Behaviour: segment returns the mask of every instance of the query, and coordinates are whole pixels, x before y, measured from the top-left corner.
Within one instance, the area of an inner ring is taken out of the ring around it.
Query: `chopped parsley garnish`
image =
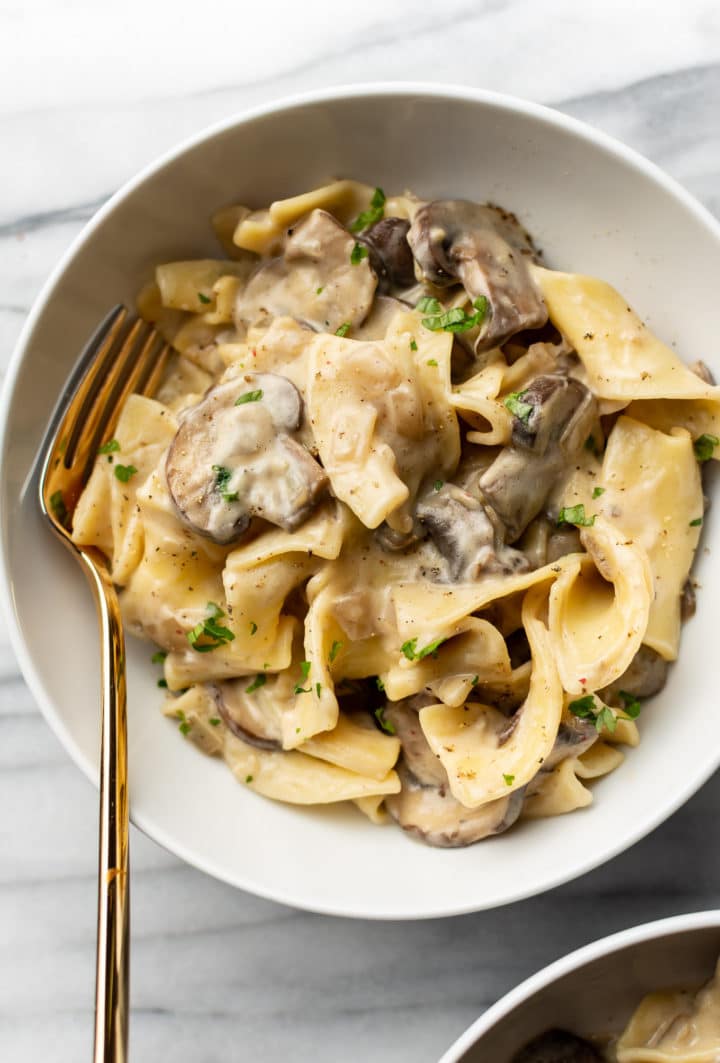
[[[442,307],[437,298],[429,296],[423,296],[416,305],[416,309],[420,312],[435,315],[442,313]]]
[[[383,218],[386,199],[384,191],[378,186],[374,191],[369,208],[361,212],[353,222],[349,226],[351,232],[355,233],[364,230]]]
[[[244,405],[244,404],[256,402],[261,400],[263,396],[263,389],[257,389],[246,392],[240,395],[233,405],[237,406]]]
[[[307,680],[311,669],[311,662],[307,661],[300,661],[300,668],[302,679],[300,683],[296,684],[294,690],[294,694],[306,693],[311,692],[312,687],[304,688],[301,682]]]
[[[609,707],[605,706],[596,711],[596,703],[593,695],[587,695],[569,703],[568,710],[578,718],[591,720],[599,734],[603,727],[612,734],[617,729],[617,718]]]
[[[503,778],[507,786],[512,786],[515,780],[515,775],[511,774],[503,774]]]
[[[418,346],[417,343],[414,338],[410,340],[410,350],[414,352],[418,350]]]
[[[315,683],[315,688],[316,694],[318,698],[319,699],[321,695],[322,687],[320,682]]]
[[[211,726],[216,727],[220,725],[221,721],[222,720],[218,717],[210,717],[208,721]]]
[[[98,454],[104,455],[105,454],[109,454],[120,451],[121,447],[117,439],[114,438],[101,445],[98,449]]]
[[[187,736],[191,729],[193,725],[188,721],[183,719],[179,726],[179,730],[183,735]]]
[[[714,449],[720,444],[720,439],[714,435],[704,433],[694,441],[694,450],[697,460],[702,463],[712,459]]]
[[[353,265],[358,265],[364,258],[368,257],[369,251],[365,245],[356,242],[354,245],[350,255],[350,263]]]
[[[250,633],[252,637],[255,633],[256,633],[258,629],[258,625],[253,621],[250,621]]]
[[[343,645],[342,641],[335,640],[332,644],[328,657],[329,663],[333,663]]]
[[[237,501],[239,496],[237,492],[229,492],[227,488],[233,472],[227,467],[219,465],[213,465],[212,469],[215,474],[215,488],[220,494],[223,500],[228,504]]]
[[[349,331],[351,327],[351,322],[345,322],[339,326],[335,333],[336,336],[341,337],[345,337]]]
[[[699,517],[689,522],[689,527],[695,527],[703,525],[703,517]]]
[[[444,481],[438,479],[434,482],[433,487],[436,492],[439,492],[443,486],[444,485]]]
[[[57,490],[50,496],[50,507],[55,517],[60,524],[65,525],[68,515],[67,508],[64,499],[63,494],[61,490]]]
[[[297,695],[305,693],[310,693],[312,688],[310,687],[306,688],[302,687],[301,682],[295,685],[293,692],[296,696]]]
[[[440,638],[430,643],[421,649],[417,651],[417,637],[403,643],[401,650],[404,656],[410,661],[417,660],[419,661],[432,654],[434,655],[439,647],[446,641],[446,638]]]
[[[156,664],[160,664],[164,662],[167,656],[167,651],[158,650],[152,655],[151,659],[151,663]]]
[[[639,700],[633,694],[620,690],[619,695],[622,702],[622,708],[627,717],[631,719],[636,719],[640,714],[642,706]]]
[[[381,729],[386,733],[390,735],[395,735],[396,730],[392,722],[385,719],[383,707],[380,707],[375,710],[374,715]]]
[[[318,296],[323,292],[324,288],[324,286],[321,286],[316,289],[316,295],[318,295]]]
[[[590,516],[586,516],[584,504],[578,504],[571,507],[564,507],[559,511],[557,525],[569,524],[581,527],[590,527],[594,525],[595,521],[595,515]]]
[[[246,693],[254,693],[258,689],[265,685],[267,681],[267,676],[261,673],[256,675],[255,679],[253,681],[245,690]]]
[[[303,679],[307,678],[310,672],[311,668],[311,662],[306,660],[300,662],[300,668]]]
[[[380,676],[376,676],[375,679],[376,686],[379,691],[384,692],[385,688],[385,684]]]
[[[118,464],[114,466],[114,472],[117,479],[125,484],[130,480],[132,476],[136,474],[139,470],[133,465],[126,465]]]
[[[592,498],[595,499],[601,496],[605,492],[605,488],[596,485],[592,493]]]
[[[235,637],[234,633],[228,628],[217,622],[226,615],[216,603],[208,602],[207,606],[208,616],[197,624],[187,635],[188,642],[196,652],[205,653],[224,645],[228,642],[233,641]]]
[[[433,358],[427,361],[427,365],[430,367],[436,367],[439,365],[438,364],[437,360]]]
[[[479,681],[479,675],[476,674],[473,678],[472,677],[471,683],[473,687],[477,685]]]
[[[505,406],[513,416],[525,424],[527,424],[530,416],[534,408],[532,404],[523,401],[523,396],[526,391],[510,393],[503,401]]]
[[[253,776],[250,774],[248,775],[247,775],[245,780],[246,784],[250,784],[253,780]]]
[[[203,304],[207,305],[211,303],[211,300],[212,299],[200,292],[197,293],[199,301]]]
[[[452,333],[463,333],[481,324],[487,314],[489,306],[488,300],[483,296],[479,296],[473,302],[474,313],[468,314],[463,307],[455,307],[443,312],[439,312],[433,309],[431,315],[422,319],[422,325],[430,331],[437,331],[441,330]],[[431,301],[440,309],[440,305],[436,299]]]
[[[162,678],[161,678],[157,680],[157,685],[158,687],[163,689],[167,689],[168,685],[166,679]]]

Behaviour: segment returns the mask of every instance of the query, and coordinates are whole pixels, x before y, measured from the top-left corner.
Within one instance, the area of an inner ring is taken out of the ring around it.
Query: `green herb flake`
[[[300,669],[303,679],[307,679],[311,669],[311,662],[306,660],[300,662]]]
[[[485,296],[480,296],[472,303],[475,313],[470,315],[462,306],[454,306],[448,310],[442,310],[437,300],[425,300],[433,304],[432,309],[428,308],[424,311],[432,316],[421,319],[423,326],[433,332],[465,333],[483,323],[487,314],[489,304]],[[423,301],[418,302],[418,310]]]
[[[208,616],[197,624],[187,635],[187,639],[194,650],[201,653],[209,652],[234,640],[235,636],[230,629],[216,622],[225,616],[224,612],[215,602],[208,602],[206,607]]]
[[[183,720],[179,725],[179,731],[185,736],[187,736],[191,729],[192,725],[189,721]]]
[[[595,499],[603,495],[606,489],[597,485],[592,492],[592,498]]]
[[[157,686],[162,689],[167,689],[168,685],[166,679],[162,678],[161,678],[157,680]]]
[[[215,474],[215,488],[220,494],[223,500],[228,504],[237,501],[239,496],[237,492],[229,492],[227,488],[233,472],[227,467],[219,465],[213,465],[212,469]]]
[[[712,458],[714,450],[720,443],[720,439],[714,435],[704,433],[696,439],[693,445],[696,458],[700,463],[704,463]]]
[[[511,774],[503,774],[503,778],[507,786],[512,786],[515,780],[515,775]]]
[[[410,341],[409,347],[410,346],[410,351],[416,352],[418,349],[418,345],[415,339],[413,337]]]
[[[420,650],[416,652],[415,659],[417,660],[421,660],[430,655],[436,656],[437,650],[448,639],[444,638],[440,638],[430,643]]]
[[[526,392],[514,392],[505,397],[503,403],[510,413],[524,424],[527,424],[535,406],[522,400],[523,396]]]
[[[211,298],[205,295],[204,293],[198,292],[197,295],[199,300],[202,304],[207,305],[211,303]]]
[[[595,521],[595,515],[590,516],[586,516],[585,512],[585,508],[583,504],[579,504],[571,507],[564,507],[559,511],[557,525],[568,524],[580,527],[590,527],[594,525]]]
[[[592,721],[598,733],[604,728],[612,734],[617,726],[617,719],[611,709],[604,705],[598,710],[593,695],[587,695],[569,703],[568,709],[572,714],[581,719],[587,719]]]
[[[253,775],[249,774],[250,775],[247,775],[245,780],[246,784],[249,784],[253,782]]]
[[[436,367],[439,365],[438,364],[437,360],[433,358],[427,361],[427,365],[430,367]]]
[[[396,735],[396,730],[391,721],[385,719],[383,707],[380,707],[375,710],[374,715],[382,731],[390,735]]]
[[[216,727],[221,724],[221,719],[218,717],[210,717],[208,721],[211,726]]]
[[[408,660],[413,661],[416,657],[416,652],[417,638],[413,638],[403,643],[401,647],[401,652]]]
[[[642,708],[641,702],[635,695],[621,690],[619,696],[622,702],[622,708],[627,718],[634,720],[640,715]]]
[[[61,525],[65,525],[68,517],[68,513],[62,491],[58,490],[51,495],[49,502],[52,512],[56,519]]]
[[[433,487],[436,492],[439,492],[442,488],[444,484],[444,481],[439,479],[434,482]]]
[[[384,692],[385,690],[385,686],[384,682],[380,676],[375,676],[375,682],[376,686],[379,691]]]
[[[256,633],[258,629],[258,625],[253,621],[250,621],[250,634],[252,637]]]
[[[331,665],[335,660],[337,656],[343,645],[342,641],[335,640],[332,644],[331,648],[329,652],[328,660]]]
[[[322,687],[320,682],[316,682],[315,687],[316,695],[319,699],[321,696]]]
[[[381,220],[384,214],[384,209],[386,198],[384,191],[379,187],[375,188],[368,210],[361,212],[353,222],[349,226],[351,232],[356,233],[368,228]]]
[[[293,692],[296,695],[307,693],[310,693],[312,689],[311,687],[306,688],[302,687],[301,682],[295,685]]]
[[[259,401],[263,398],[263,389],[255,389],[241,394],[233,405],[238,406]]]
[[[703,525],[703,517],[699,517],[689,522],[689,527],[697,527]]]
[[[437,298],[429,296],[422,296],[416,305],[416,309],[420,312],[434,315],[438,315],[442,313],[442,307]]]
[[[351,322],[346,322],[341,324],[335,332],[335,335],[342,338],[346,336],[349,331],[351,327]]]
[[[133,465],[126,465],[118,464],[114,466],[114,472],[117,479],[126,484],[139,470]]]
[[[102,455],[107,454],[111,454],[120,451],[121,447],[117,439],[114,438],[101,445],[98,449],[97,453]]]
[[[471,680],[471,684],[474,688],[479,682],[479,675],[476,674]]]
[[[353,247],[350,256],[350,263],[353,265],[358,265],[363,259],[367,258],[369,253],[368,248],[364,245],[356,242]]]
[[[267,681],[267,676],[261,673],[256,675],[255,679],[253,681],[249,686],[245,688],[245,693],[254,693],[258,689],[264,686]]]
[[[159,650],[152,655],[151,659],[151,663],[156,664],[162,664],[165,660],[167,656],[167,652]]]
[[[316,295],[319,296],[324,290],[324,286],[321,286],[316,289]]]

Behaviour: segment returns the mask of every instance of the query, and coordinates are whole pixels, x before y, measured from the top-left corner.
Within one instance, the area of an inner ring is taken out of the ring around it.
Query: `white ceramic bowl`
[[[320,184],[332,175],[350,175],[393,191],[409,187],[426,196],[462,196],[496,201],[517,212],[544,248],[549,264],[606,277],[621,289],[664,339],[675,343],[687,359],[713,357],[720,258],[720,228],[707,212],[654,166],[598,132],[543,107],[473,90],[422,85],[357,86],[278,103],[208,130],[156,163],[114,196],[90,223],[47,283],[26,325],[5,384],[2,418],[2,563],[15,647],[24,673],[45,715],[83,771],[95,779],[98,741],[98,652],[96,623],[90,595],[73,560],[42,524],[27,477],[46,419],[71,365],[88,334],[112,304],[132,299],[157,262],[217,253],[208,219],[215,207],[235,201],[258,205]],[[368,918],[420,918],[479,910],[535,894],[591,869],[640,839],[685,801],[719,764],[720,745],[707,741],[707,717],[717,696],[706,653],[707,633],[720,629],[717,563],[712,555],[701,557],[698,613],[684,632],[681,658],[663,692],[643,714],[641,746],[618,771],[594,787],[596,805],[568,817],[519,825],[503,836],[457,852],[427,849],[392,827],[377,829],[352,809],[304,810],[271,803],[238,786],[224,764],[202,757],[162,715],[148,646],[129,640],[129,743],[133,821],[161,844],[211,874],[253,892],[307,909]],[[703,534],[708,543],[715,528],[712,515]]]
[[[697,987],[712,976],[720,953],[720,910],[678,916],[638,926],[599,940],[564,957],[525,981],[501,999],[468,1029],[442,1057],[439,1063],[510,1063],[514,1054],[531,1039],[552,1027],[566,1028],[581,1036],[620,1034],[644,994],[666,988]]]

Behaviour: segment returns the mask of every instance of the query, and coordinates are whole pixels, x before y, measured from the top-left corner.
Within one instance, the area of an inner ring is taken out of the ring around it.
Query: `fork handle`
[[[89,551],[81,551],[95,596],[102,643],[102,726],[100,779],[98,909],[94,1063],[125,1063],[127,1055],[129,1001],[129,849],[125,649],[119,602],[106,563]]]

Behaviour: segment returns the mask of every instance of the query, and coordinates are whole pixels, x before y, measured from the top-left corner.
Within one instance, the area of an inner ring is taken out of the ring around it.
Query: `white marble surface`
[[[141,165],[191,131],[244,107],[307,88],[351,81],[428,78],[489,87],[551,103],[620,137],[658,162],[720,214],[720,7],[715,0],[585,0],[411,0],[347,2],[198,2],[0,0],[0,357],[4,366],[35,294],[54,263],[97,206]],[[154,1061],[168,1054],[177,1063],[208,1063],[237,1059],[323,1063],[368,1060],[431,1062],[477,1013],[528,974],[568,950],[608,932],[666,914],[717,906],[720,862],[717,838],[718,777],[654,835],[608,866],[547,896],[491,913],[421,924],[359,923],[301,914],[236,892],[181,864],[135,831],[133,835],[133,906],[132,1059]],[[18,672],[3,625],[0,631],[0,1060],[68,1063],[89,1058],[93,981],[96,797],[43,722]]]

